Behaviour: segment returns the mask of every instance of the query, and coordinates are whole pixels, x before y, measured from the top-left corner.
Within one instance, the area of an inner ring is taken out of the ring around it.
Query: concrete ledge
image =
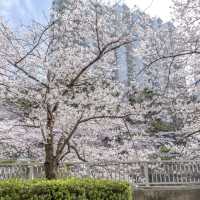
[[[200,200],[200,186],[198,185],[194,185],[190,186],[184,185],[186,186],[158,186],[146,187],[142,187],[134,188],[134,200]]]

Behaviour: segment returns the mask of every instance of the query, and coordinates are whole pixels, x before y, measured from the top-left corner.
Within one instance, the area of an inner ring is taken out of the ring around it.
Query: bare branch
[[[192,136],[200,133],[200,130],[196,130],[198,131],[195,131],[191,133],[184,136],[184,138],[188,138]]]
[[[97,5],[95,5],[95,15],[96,13],[95,20],[95,28],[97,40],[97,46],[100,53],[101,51],[100,41],[99,34],[98,21],[98,14]]]
[[[79,153],[76,147],[72,145],[70,145],[69,148],[72,148],[75,152],[79,160],[84,161],[82,162],[87,162]]]
[[[20,63],[26,58],[30,55],[31,55],[34,50],[39,46],[42,39],[44,35],[56,22],[57,21],[53,21],[52,23],[45,27],[43,31],[41,33],[37,41],[29,51],[22,57],[17,61],[15,63],[16,65]]]
[[[162,56],[152,61],[140,70],[136,76],[138,76],[144,71],[150,67],[154,64],[161,60],[165,60],[171,58],[175,59],[175,58],[184,56],[197,54],[198,56],[200,53],[200,52],[196,50],[192,51],[188,51],[181,53],[174,54],[165,56]]]
[[[7,62],[17,69],[19,70],[29,78],[42,85],[48,89],[49,89],[49,86],[45,83],[41,81],[32,75],[30,74],[24,69],[20,67],[19,67],[17,63],[14,63],[9,60],[7,60]]]
[[[62,138],[62,135],[58,143],[60,145],[57,145],[56,156],[57,157],[59,157],[62,153],[66,145],[70,143],[69,142],[71,138],[77,129],[83,116],[83,113],[82,113],[79,119],[78,119],[70,133],[69,133],[67,138]]]
[[[132,40],[130,41],[125,41],[121,43],[120,44],[121,39],[117,39],[119,40],[112,41],[105,45],[94,59],[90,62],[84,67],[80,70],[80,72],[74,77],[76,78],[73,78],[68,86],[69,87],[73,87],[75,83],[85,71],[98,61],[105,55],[108,53],[117,49],[124,45],[134,42]],[[63,93],[64,96],[67,92],[67,91],[66,89]],[[117,45],[115,46],[112,45]]]
[[[82,121],[81,119],[79,123],[82,123],[87,122],[92,120],[101,119],[106,119],[104,118],[111,119],[124,119],[132,114],[126,114],[128,115],[123,115],[119,116],[115,115],[107,115],[95,116],[83,119]]]

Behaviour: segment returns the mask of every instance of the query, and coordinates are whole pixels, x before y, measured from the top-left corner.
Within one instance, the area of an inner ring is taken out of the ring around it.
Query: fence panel
[[[200,184],[200,161],[166,161],[158,162],[160,161],[138,162],[89,162],[85,163],[81,162],[68,163],[64,163],[60,166],[58,175],[60,178],[71,177],[86,177],[126,181],[134,185],[163,185],[196,184]],[[0,179],[20,178],[25,179],[44,178],[44,168],[42,164],[21,164],[0,164]]]
[[[38,165],[20,164],[0,164],[0,180],[5,179],[18,178],[23,179],[27,179],[40,178],[44,177],[44,169],[43,165]]]

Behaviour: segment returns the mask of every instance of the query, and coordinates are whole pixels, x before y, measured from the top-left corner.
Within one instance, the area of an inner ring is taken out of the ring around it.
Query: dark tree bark
[[[46,178],[51,180],[52,179],[56,179],[58,174],[58,168],[59,164],[56,158],[58,158],[54,155],[55,153],[54,144],[54,140],[53,129],[55,120],[54,117],[54,113],[53,113],[50,105],[48,103],[47,105],[47,120],[46,129],[48,134],[47,139],[45,146],[45,161],[44,165],[45,169],[45,174]]]
[[[45,147],[45,164],[44,162],[45,174],[46,178],[51,180],[52,179],[56,179],[58,175],[58,171],[59,163],[58,164],[57,160],[54,155],[54,151],[53,144],[46,144]]]

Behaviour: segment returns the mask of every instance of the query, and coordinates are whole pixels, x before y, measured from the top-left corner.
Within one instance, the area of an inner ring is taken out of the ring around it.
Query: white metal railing
[[[5,179],[17,178],[28,179],[39,178],[43,178],[44,176],[44,168],[42,164],[27,164],[22,163],[6,164],[1,164],[0,162],[0,180]]]
[[[111,162],[89,162],[85,163],[81,162],[65,163],[60,166],[59,171],[59,177],[87,177],[107,179],[116,180],[124,180],[129,182],[134,185],[172,185],[195,184],[200,184],[200,161],[165,161],[157,162],[159,161],[127,162],[117,162],[113,161]],[[44,178],[44,168],[42,164],[0,164],[0,179],[19,178],[27,179],[40,178]]]

